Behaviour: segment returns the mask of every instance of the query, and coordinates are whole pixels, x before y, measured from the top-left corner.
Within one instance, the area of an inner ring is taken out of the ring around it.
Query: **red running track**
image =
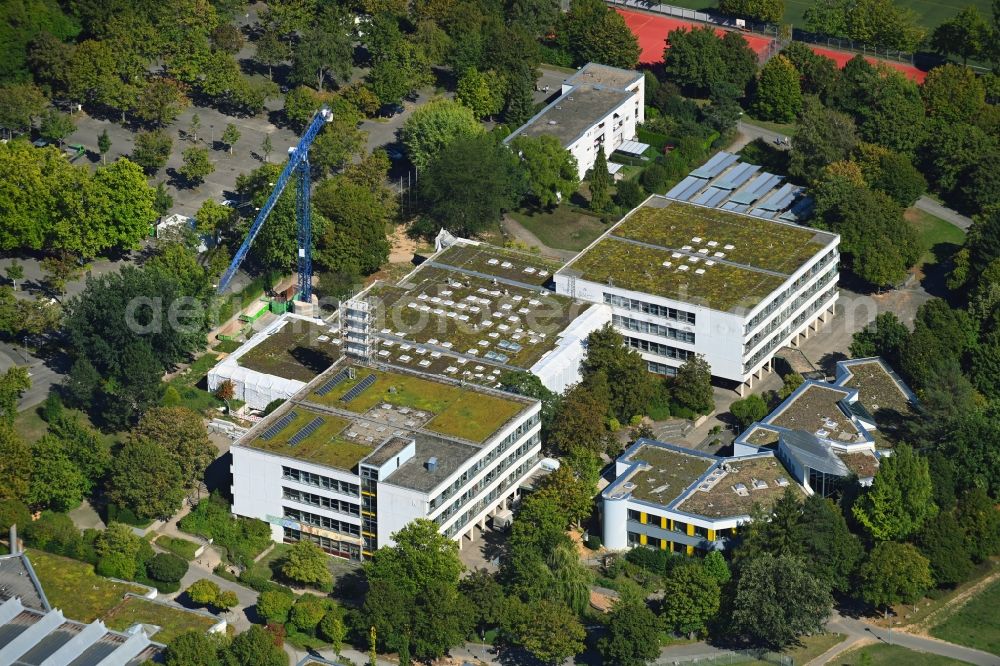
[[[641,49],[640,62],[644,64],[655,64],[662,61],[666,38],[670,31],[678,29],[690,29],[704,25],[675,18],[616,8],[638,40]],[[873,64],[881,63],[899,71],[918,83],[923,83],[927,73],[911,65],[867,57],[866,59]],[[809,46],[815,53],[830,58],[841,68],[856,54],[815,46]],[[765,52],[771,39],[750,33],[741,34],[752,49],[759,55]],[[726,31],[718,27],[715,32],[721,36]]]

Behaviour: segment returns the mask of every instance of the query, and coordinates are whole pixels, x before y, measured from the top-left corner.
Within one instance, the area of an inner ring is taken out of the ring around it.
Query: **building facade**
[[[762,219],[669,200],[655,194],[594,242],[555,275],[557,293],[611,306],[614,324],[630,346],[641,353],[651,372],[670,376],[691,355],[702,355],[711,367],[713,376],[736,384],[741,395],[770,364],[775,352],[783,346],[796,344],[833,314],[838,295],[839,236],[781,221]]]
[[[644,122],[644,75],[640,72],[589,63],[563,83],[560,96],[505,139],[505,144],[520,136],[552,135],[559,139],[561,143],[576,159],[580,180],[593,167],[599,150],[603,150],[607,158],[625,142],[635,139],[637,126]]]
[[[473,538],[476,527],[483,529],[489,516],[509,508],[518,495],[520,484],[540,467],[540,402],[387,366],[359,366],[343,359],[308,385],[287,404],[259,423],[232,447],[233,513],[269,522],[275,542],[313,541],[329,554],[350,559],[366,559],[379,547],[393,544],[391,535],[418,517],[436,521],[442,533],[462,543],[462,537]]]

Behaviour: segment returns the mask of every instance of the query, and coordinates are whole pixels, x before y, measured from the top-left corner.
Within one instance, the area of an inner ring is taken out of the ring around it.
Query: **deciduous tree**
[[[173,141],[169,135],[161,129],[151,131],[141,131],[136,135],[134,148],[132,154],[132,160],[148,173],[154,174],[165,165],[172,151]]]
[[[769,23],[780,23],[784,14],[784,0],[720,0],[719,10],[723,13]]]
[[[203,418],[197,413],[185,407],[154,407],[144,413],[132,435],[136,437],[146,438],[156,443],[164,449],[177,465],[184,483],[190,486],[200,481],[207,467],[218,456],[218,451],[208,438]]]
[[[780,122],[792,122],[802,109],[802,98],[800,84],[800,75],[791,61],[779,54],[769,60],[760,73],[753,105],[753,112],[762,119]]]
[[[704,414],[710,412],[714,407],[714,394],[711,384],[711,368],[702,356],[692,355],[679,367],[671,386],[671,393],[674,399],[681,405],[697,414]]]
[[[963,65],[967,62],[969,58],[978,58],[990,48],[991,36],[989,25],[976,6],[970,5],[961,10],[958,14],[938,25],[933,31],[930,38],[931,47],[941,55],[955,55],[961,58]]]
[[[456,99],[464,105],[470,108],[478,118],[489,118],[500,113],[503,107],[504,99],[504,92],[508,83],[498,74],[492,70],[480,72],[474,68],[469,68],[462,75],[457,84]]]
[[[930,478],[927,460],[905,444],[900,444],[893,450],[893,455],[882,459],[879,470],[872,485],[853,506],[853,515],[876,540],[903,539],[918,530],[925,520],[935,514],[936,508],[932,501],[933,490]]]
[[[402,128],[402,140],[408,151],[411,162],[419,169],[423,169],[453,140],[482,133],[483,129],[469,108],[449,100],[441,99],[430,102],[414,111]]]
[[[667,630],[681,634],[698,634],[704,632],[708,624],[718,613],[720,606],[720,586],[716,579],[704,568],[693,563],[676,566],[664,582],[664,596],[661,609],[660,618]]]
[[[14,430],[12,426],[5,422],[0,422],[0,499],[15,499],[20,500],[26,497],[28,493],[32,469],[32,460],[31,449]]]
[[[192,147],[183,151],[182,156],[183,164],[177,171],[184,179],[193,185],[201,184],[208,175],[214,172],[215,166],[211,161],[209,155],[208,150],[204,148]]]
[[[644,666],[660,655],[659,642],[656,617],[641,599],[621,599],[615,603],[608,617],[607,634],[599,643],[599,650],[605,662],[626,666]]]
[[[887,607],[901,602],[912,603],[918,600],[933,584],[929,561],[912,545],[886,541],[877,544],[860,570],[861,587],[860,592],[865,600],[877,607]]]
[[[118,450],[111,464],[107,488],[108,498],[120,506],[130,508],[140,518],[158,518],[170,516],[180,507],[184,492],[184,478],[178,464],[163,446],[145,437],[133,436]]]
[[[525,603],[516,598],[511,600],[505,612],[503,627],[512,640],[523,647],[541,661],[548,664],[558,664],[582,651],[586,634],[585,630],[571,609],[564,604],[546,599]]]
[[[302,584],[315,586],[321,589],[332,584],[332,575],[327,565],[327,556],[318,546],[309,541],[299,541],[292,545],[287,554],[281,569],[282,574],[291,580]]]
[[[525,167],[528,179],[528,188],[538,205],[544,208],[552,208],[565,197],[569,197],[578,187],[579,183],[576,159],[570,152],[562,147],[561,143],[556,137],[549,135],[541,135],[536,137],[518,136],[511,142],[511,146],[521,158]]]

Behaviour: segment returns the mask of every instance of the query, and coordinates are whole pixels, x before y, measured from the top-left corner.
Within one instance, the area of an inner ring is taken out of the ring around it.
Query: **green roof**
[[[240,366],[263,373],[289,379],[308,382],[333,364],[340,356],[339,348],[332,344],[319,342],[317,338],[328,333],[329,326],[298,318],[288,318],[283,326],[239,357],[237,361]]]
[[[833,240],[833,234],[794,225],[656,198],[634,211],[594,245],[579,256],[564,271],[591,281],[705,306],[717,310],[751,309],[776,290],[797,270]]]
[[[633,460],[649,463],[650,469],[640,471],[633,475],[630,480],[636,486],[631,490],[634,498],[665,505],[676,499],[715,463],[715,459],[696,455],[691,455],[652,445],[645,445],[629,456]]]
[[[321,396],[314,391],[306,398],[311,402],[356,413],[363,413],[383,403],[425,412],[432,416],[422,427],[425,431],[479,443],[484,441],[527,406],[525,402],[512,397],[508,397],[408,374],[358,367],[354,379],[341,382],[335,389]],[[366,377],[376,376],[375,382],[346,403],[340,399]],[[324,384],[320,380],[317,389]]]
[[[552,279],[552,275],[560,268],[562,264],[538,255],[511,249],[485,244],[476,245],[461,243],[456,243],[433,258],[432,262],[468,271],[473,271],[534,286],[544,285]]]
[[[251,447],[302,460],[340,469],[350,470],[372,451],[373,447],[352,441],[340,436],[350,424],[349,419],[313,411],[297,404],[281,409],[269,424],[275,423],[282,417],[293,412],[296,414],[295,418],[270,439],[262,439],[260,435],[247,444]],[[319,426],[294,446],[289,446],[289,440],[316,418],[322,419]]]

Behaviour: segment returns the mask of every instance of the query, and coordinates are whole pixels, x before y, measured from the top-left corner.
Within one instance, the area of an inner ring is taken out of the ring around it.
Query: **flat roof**
[[[593,305],[557,294],[543,286],[550,282],[559,265],[539,256],[483,244],[458,243],[434,255],[396,284],[376,284],[366,293],[375,303],[378,337],[382,340],[378,354],[380,361],[399,367],[412,367],[418,371],[455,377],[467,382],[496,387],[503,369],[528,369],[556,346],[561,332]]]
[[[638,499],[666,505],[677,499],[689,487],[714,465],[716,461],[714,457],[687,453],[650,444],[645,444],[629,456],[630,460],[648,463],[648,468],[639,470],[630,477],[629,481],[633,484],[632,496]]]
[[[565,148],[570,145],[600,120],[610,114],[633,96],[637,95],[637,91],[626,91],[598,85],[580,84],[561,96],[519,128],[504,141],[508,142],[519,136],[537,137],[543,135],[554,135]]]
[[[860,478],[867,478],[874,477],[879,469],[879,461],[873,453],[869,451],[860,451],[856,452],[836,452],[836,454],[850,471],[856,474]]]
[[[860,362],[848,362],[842,363],[849,375],[839,385],[857,389],[859,401],[877,421],[884,420],[895,420],[912,416],[915,412],[910,398],[909,389],[899,376],[888,369],[880,359],[871,359]]]
[[[421,490],[430,490],[480,449],[482,445],[509,422],[534,406],[535,400],[382,365],[364,366],[342,359],[251,430],[238,445],[351,472],[362,460],[379,466],[401,451],[412,439],[416,447],[415,457],[388,476],[389,482]],[[438,458],[437,471],[426,470],[425,462],[432,457]]]
[[[808,382],[794,392],[779,409],[766,419],[767,424],[793,430],[800,430],[834,442],[856,443],[862,436],[858,429],[843,411],[838,403],[851,395],[851,390],[812,382]]]
[[[606,86],[611,88],[624,89],[643,77],[643,73],[633,70],[619,68],[597,63],[589,62],[563,82],[570,85],[590,84]]]
[[[559,272],[591,281],[696,304],[723,311],[752,308],[781,286],[790,276],[835,240],[836,235],[789,223],[770,220],[670,200],[660,196],[653,196],[629,214],[594,244],[580,254]]]
[[[767,455],[763,456],[734,458],[721,460],[717,471],[723,472],[715,479],[701,484],[689,493],[685,499],[677,505],[676,509],[688,513],[717,518],[749,515],[754,504],[759,504],[766,510],[771,508],[788,487],[804,498],[804,492],[776,457]]]
[[[341,355],[339,347],[339,334],[331,332],[332,326],[299,317],[285,317],[284,324],[241,354],[237,360],[237,364],[248,369],[288,379],[308,382],[334,363]]]

